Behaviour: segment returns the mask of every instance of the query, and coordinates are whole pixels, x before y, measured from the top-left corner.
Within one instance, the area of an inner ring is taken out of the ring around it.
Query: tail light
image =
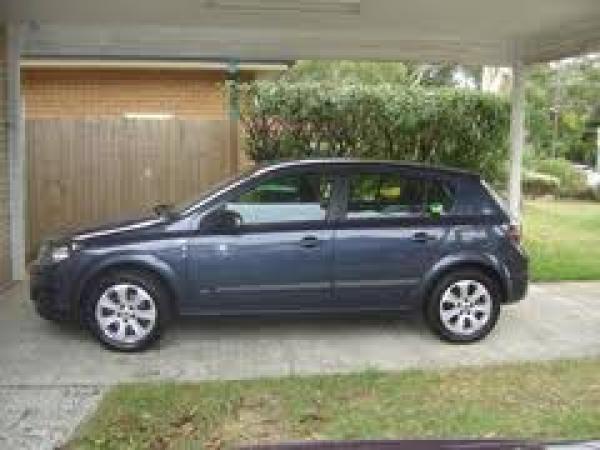
[[[509,239],[516,244],[520,244],[522,239],[522,227],[519,223],[515,223],[513,222],[506,227],[506,234]]]

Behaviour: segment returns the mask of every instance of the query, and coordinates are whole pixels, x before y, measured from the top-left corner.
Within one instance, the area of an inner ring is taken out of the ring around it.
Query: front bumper
[[[30,269],[30,297],[39,315],[45,319],[57,321],[67,321],[75,319],[71,304],[66,293],[66,287],[60,266],[34,263]]]

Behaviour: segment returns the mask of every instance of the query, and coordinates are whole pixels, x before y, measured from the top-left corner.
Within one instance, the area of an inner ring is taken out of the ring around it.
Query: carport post
[[[524,107],[525,101],[524,78],[524,68],[521,61],[515,61],[512,68],[513,74],[513,82],[511,96],[510,148],[510,166],[508,186],[508,191],[509,209],[514,219],[520,219],[521,189],[521,180],[522,162],[524,142]]]
[[[597,134],[597,140],[596,147],[597,145],[596,152],[596,172],[600,173],[600,126],[598,126],[596,130]]]
[[[7,60],[8,90],[7,94],[8,112],[8,133],[10,196],[10,250],[13,280],[22,280],[26,278],[25,252],[25,214],[26,182],[23,116],[22,112],[20,64],[20,57],[23,33],[24,29],[21,23],[7,23]]]
[[[239,153],[240,149],[239,144],[239,138],[240,130],[239,126],[240,114],[239,86],[238,86],[240,74],[239,67],[239,61],[235,60],[229,61],[228,72],[228,79],[230,83],[229,88],[229,119],[228,123],[229,129],[229,149],[230,171],[231,174],[236,174],[239,170]]]

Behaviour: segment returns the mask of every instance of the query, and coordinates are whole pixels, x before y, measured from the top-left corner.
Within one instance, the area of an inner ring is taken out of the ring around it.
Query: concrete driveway
[[[18,284],[2,294],[0,300],[0,448],[43,448],[40,443],[60,441],[94,405],[106,386],[117,382],[166,379],[183,380],[232,379],[299,374],[345,372],[371,368],[386,370],[489,364],[504,362],[579,357],[600,357],[600,283],[533,284],[526,301],[504,308],[496,330],[485,341],[469,346],[450,345],[437,341],[418,319],[374,318],[316,319],[233,319],[185,321],[174,326],[156,348],[141,354],[120,354],[104,350],[85,332],[75,327],[65,327],[38,318],[29,302],[26,284]]]

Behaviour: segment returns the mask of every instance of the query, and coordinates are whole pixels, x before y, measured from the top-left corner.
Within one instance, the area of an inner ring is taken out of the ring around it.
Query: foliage
[[[571,162],[561,158],[553,159],[542,159],[530,161],[533,169],[540,173],[552,176],[559,180],[559,188],[558,192],[561,196],[566,197],[578,198],[588,190],[585,175],[573,166]]]
[[[508,103],[498,97],[470,90],[446,88],[427,89],[406,86],[349,84],[263,82],[240,85],[242,121],[247,138],[246,146],[249,156],[256,161],[310,157],[357,157],[416,161],[465,168],[478,172],[489,179],[494,179],[506,156],[509,115]]]
[[[554,195],[559,194],[560,184],[560,179],[554,176],[542,173],[527,170],[523,172],[522,188],[525,195],[535,196]]]
[[[335,61],[304,60],[298,62],[283,75],[284,79],[289,82],[352,83],[377,84],[388,83],[406,85],[418,84],[420,73],[417,65],[398,62]]]
[[[600,122],[600,55],[589,55],[585,57],[548,64],[534,66],[529,72],[526,86],[527,106],[527,126],[529,134],[528,138],[538,157],[562,157],[575,161],[591,164],[595,157],[595,129]]]
[[[595,159],[596,128],[600,125],[600,53],[556,62],[532,66],[528,71],[526,87],[526,123],[528,131],[528,140],[537,157],[561,157],[592,165]],[[418,64],[406,62],[324,61],[306,61],[298,61],[283,77],[290,82],[314,82],[338,84],[355,83],[374,85],[385,83],[408,86],[459,86],[476,88],[481,85],[482,68],[478,66],[464,66],[452,64]]]
[[[352,83],[370,84],[372,85],[389,83],[398,85],[445,86],[454,86],[467,83],[473,85],[478,85],[481,70],[479,67],[465,66],[450,64],[419,64],[408,62],[381,62],[342,60],[333,61],[311,60],[297,61],[284,75],[285,80],[291,82]]]

